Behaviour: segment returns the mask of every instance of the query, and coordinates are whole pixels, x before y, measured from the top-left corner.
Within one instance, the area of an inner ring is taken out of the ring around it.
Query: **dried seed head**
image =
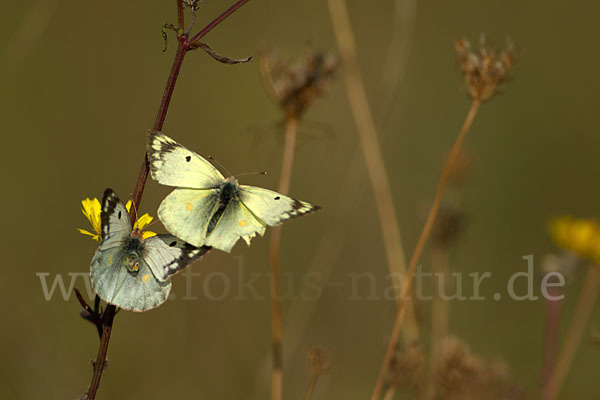
[[[467,345],[457,338],[450,337],[445,339],[442,350],[442,357],[436,375],[435,398],[447,400],[494,400],[521,399],[523,394],[519,388],[510,384],[508,370],[503,362],[485,363],[482,359],[471,352]]]
[[[474,100],[482,102],[491,99],[496,92],[497,87],[504,81],[510,69],[516,58],[516,52],[514,46],[510,40],[507,40],[506,47],[498,52],[491,47],[485,40],[483,34],[480,39],[480,46],[479,53],[472,51],[469,41],[462,39],[455,43],[455,48],[459,62],[464,74],[464,78],[470,97]]]
[[[330,368],[330,363],[326,351],[320,348],[314,348],[308,351],[307,358],[307,364],[311,375],[320,375],[324,373],[329,372]]]
[[[200,0],[183,0],[183,3],[184,5],[192,10],[192,12],[195,12],[199,7]]]
[[[448,200],[444,200],[440,208],[432,233],[432,240],[434,244],[441,246],[447,246],[458,238],[463,230],[465,224],[464,221],[465,220],[463,211],[457,202],[452,202]]]
[[[415,343],[410,345],[403,351],[396,354],[392,360],[390,366],[390,384],[394,386],[401,386],[405,385],[415,388],[419,386],[421,379],[425,362],[425,358],[421,346]]]
[[[287,117],[300,117],[303,113],[325,89],[337,69],[338,63],[337,57],[330,53],[323,53],[316,51],[307,51],[303,57],[294,62],[285,62],[270,53],[261,54],[261,73],[265,87],[271,96],[283,109]]]

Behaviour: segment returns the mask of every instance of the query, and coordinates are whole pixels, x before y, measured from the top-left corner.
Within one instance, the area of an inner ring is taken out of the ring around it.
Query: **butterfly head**
[[[236,176],[229,176],[229,177],[225,179],[225,183],[234,186],[238,186],[239,184],[238,180]]]
[[[132,238],[136,238],[142,241],[143,241],[143,236],[142,231],[138,226],[131,231],[130,237]]]
[[[135,252],[131,252],[125,256],[123,262],[123,264],[127,269],[130,273],[136,274],[139,270],[140,260],[138,256]]]

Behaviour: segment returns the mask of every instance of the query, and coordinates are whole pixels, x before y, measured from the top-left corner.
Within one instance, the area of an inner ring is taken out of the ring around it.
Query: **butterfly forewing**
[[[258,218],[268,225],[272,226],[277,225],[289,219],[318,210],[320,207],[282,195],[274,191],[257,187],[244,185],[240,185],[239,196],[242,203]]]
[[[102,237],[101,248],[106,249],[120,245],[123,239],[128,237],[131,232],[131,224],[127,210],[116,195],[111,189],[106,189],[103,196],[101,214],[101,239]]]
[[[157,131],[149,131],[147,138],[147,153],[150,170],[153,178],[163,185],[187,188],[203,189],[214,188],[223,183],[224,179],[221,173],[204,158],[192,151],[180,145],[172,139]]]

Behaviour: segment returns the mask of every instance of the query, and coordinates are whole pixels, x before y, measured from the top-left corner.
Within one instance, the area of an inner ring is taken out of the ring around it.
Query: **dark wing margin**
[[[164,281],[181,270],[194,261],[198,259],[212,249],[208,246],[196,247],[174,236],[165,234],[149,237],[144,242],[144,252],[143,256],[144,260],[149,266],[157,280]]]
[[[102,201],[101,218],[101,235],[103,248],[107,248],[110,247],[131,233],[131,224],[128,213],[126,208],[112,189],[107,188],[104,193]]]

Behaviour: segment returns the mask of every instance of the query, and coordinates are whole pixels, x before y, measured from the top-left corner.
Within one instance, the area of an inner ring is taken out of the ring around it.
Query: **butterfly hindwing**
[[[206,237],[205,244],[227,252],[230,252],[237,241],[241,238],[249,245],[251,240],[257,233],[262,236],[265,231],[265,224],[261,221],[242,203],[238,199],[234,199],[229,202],[212,230]]]
[[[255,216],[266,224],[272,226],[277,225],[289,219],[305,214],[319,210],[321,208],[306,202],[300,201],[270,190],[252,186],[240,185],[239,196],[240,200]]]
[[[93,258],[91,268],[91,278],[93,287],[102,300],[126,310],[141,312],[157,307],[167,300],[171,287],[171,280],[160,281],[154,278],[152,271],[146,262],[140,260],[138,272],[132,273],[124,267],[123,257],[126,255],[120,247],[114,247],[107,250],[99,248]]]
[[[159,218],[167,230],[174,235],[195,246],[203,246],[205,242],[208,225],[218,206],[218,193],[217,189],[213,189],[203,190],[178,188],[172,191],[161,203],[158,210],[158,214]]]
[[[194,152],[179,144],[172,139],[157,131],[149,131],[147,138],[147,154],[150,171],[153,178],[163,185],[187,188],[205,189],[218,187],[224,181],[224,177],[212,164],[202,157]]]
[[[144,243],[144,254],[143,258],[158,281],[163,282],[167,280],[172,275],[178,272],[190,263],[207,253],[211,249],[208,247],[197,248],[172,235],[158,235],[147,238]]]

